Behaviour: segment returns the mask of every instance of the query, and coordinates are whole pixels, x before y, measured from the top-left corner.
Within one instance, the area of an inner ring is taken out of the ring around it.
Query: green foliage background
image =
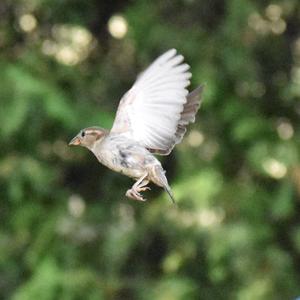
[[[198,1],[194,0],[156,1],[2,0],[0,4],[0,223],[0,298],[17,300],[118,299],[166,300],[193,299],[293,299],[300,294],[300,166],[299,161],[300,127],[300,3],[296,0],[263,1],[259,0]],[[93,155],[84,149],[67,147],[67,142],[82,128],[92,125],[111,126],[120,97],[134,82],[136,76],[155,58],[169,48],[175,48],[184,55],[193,72],[192,89],[200,83],[206,83],[203,104],[195,125],[191,126],[182,144],[168,157],[162,159],[178,203],[178,208],[173,207],[162,190],[154,188],[147,195],[148,203],[136,203],[125,198],[124,193],[132,183],[130,179],[110,171],[98,164]],[[121,15],[128,24],[128,30],[124,38],[114,38],[108,29],[108,23],[113,15]]]

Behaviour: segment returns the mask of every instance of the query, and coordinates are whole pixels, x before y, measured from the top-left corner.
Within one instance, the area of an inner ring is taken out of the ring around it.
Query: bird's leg
[[[143,196],[139,193],[142,191],[145,191],[151,188],[145,186],[149,183],[149,180],[145,179],[147,177],[148,173],[146,173],[139,179],[135,183],[132,187],[133,188],[129,189],[126,193],[126,196],[132,199],[142,201],[146,201],[146,199],[142,197]]]
[[[145,179],[135,188],[139,191],[138,192],[149,190],[151,190],[150,187],[147,186],[147,185],[149,182],[149,180]]]

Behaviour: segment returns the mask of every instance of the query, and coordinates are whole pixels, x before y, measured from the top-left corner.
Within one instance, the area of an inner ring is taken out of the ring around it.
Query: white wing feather
[[[186,98],[188,94],[186,87],[190,84],[189,79],[192,74],[188,72],[189,66],[183,62],[183,55],[176,55],[176,49],[171,49],[155,60],[138,78],[133,86],[123,97],[120,102],[116,117],[111,132],[123,133],[150,149],[166,150],[174,143],[175,135],[184,105],[187,100]]]

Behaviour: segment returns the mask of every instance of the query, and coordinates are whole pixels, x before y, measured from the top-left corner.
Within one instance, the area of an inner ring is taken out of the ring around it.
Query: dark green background
[[[299,160],[300,132],[300,4],[298,0],[266,1],[257,0],[199,1],[194,0],[156,1],[0,0],[0,234],[0,298],[17,300],[126,299],[158,300],[197,299],[239,299],[243,300],[292,299],[300,295],[300,167]],[[131,180],[100,165],[87,149],[67,147],[67,143],[80,129],[92,125],[111,126],[120,97],[133,83],[137,74],[159,55],[170,48],[176,48],[191,66],[193,88],[202,83],[206,84],[203,103],[195,125],[191,126],[184,140],[169,156],[162,159],[178,204],[176,209],[161,189],[155,188],[146,194],[148,202],[138,203],[125,198],[124,193],[132,184]],[[121,15],[128,24],[127,34],[121,40],[112,36],[107,26],[113,15]]]

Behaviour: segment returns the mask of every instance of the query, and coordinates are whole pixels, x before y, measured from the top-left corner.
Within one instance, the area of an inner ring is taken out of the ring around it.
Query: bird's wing
[[[168,155],[172,150],[176,144],[180,143],[183,137],[186,132],[186,128],[188,124],[196,122],[195,121],[195,116],[201,105],[201,102],[202,98],[201,98],[203,90],[203,85],[201,85],[187,95],[187,101],[184,105],[183,110],[181,113],[181,115],[180,119],[177,124],[177,127],[173,143],[170,143],[170,145],[168,149],[161,150],[159,149],[149,149],[151,153],[162,155]]]
[[[183,55],[177,55],[175,49],[171,49],[156,59],[137,79],[133,86],[123,97],[120,102],[114,123],[111,132],[114,133],[121,133],[137,141],[144,146],[156,153],[162,154],[173,146],[177,139],[176,135],[187,98],[188,92],[186,88],[190,83],[189,79],[192,73],[188,72],[189,66],[183,62]]]

